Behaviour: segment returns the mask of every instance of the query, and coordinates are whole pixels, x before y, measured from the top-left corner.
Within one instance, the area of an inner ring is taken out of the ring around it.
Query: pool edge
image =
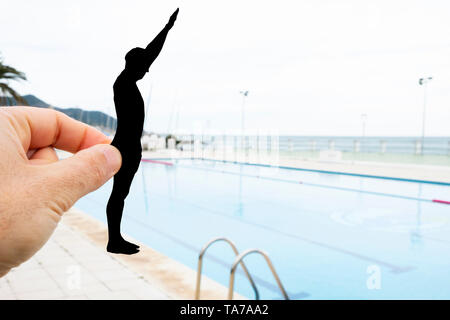
[[[126,238],[140,245],[140,253],[133,255],[126,255],[110,254],[105,250],[107,239],[107,229],[104,224],[88,214],[73,206],[63,217],[62,222],[63,223],[86,238],[95,245],[103,249],[105,254],[110,256],[117,261],[131,270],[139,274],[146,280],[157,287],[172,299],[179,300],[193,300],[194,298],[196,275],[196,271],[133,239],[129,236],[125,235]],[[222,300],[226,299],[228,292],[228,288],[204,275],[201,280],[201,294],[200,298],[203,300]],[[247,298],[235,292],[234,295],[235,299],[246,300]]]

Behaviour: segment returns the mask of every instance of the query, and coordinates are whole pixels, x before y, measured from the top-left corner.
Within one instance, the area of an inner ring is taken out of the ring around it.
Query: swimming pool
[[[444,203],[450,200],[450,185],[387,179],[230,163],[216,161],[183,159],[179,160],[165,160],[160,163],[142,162],[126,201],[122,226],[123,232],[174,259],[196,270],[198,254],[205,243],[218,236],[224,236],[234,241],[240,251],[250,248],[260,248],[268,253],[291,299],[450,299],[450,205]],[[217,243],[208,250],[204,260],[203,273],[228,287],[230,267],[235,257],[231,250],[225,243]],[[281,294],[262,256],[250,255],[244,260],[256,283],[263,299],[282,299]],[[75,206],[106,223],[105,208],[112,186],[112,180],[100,189],[79,200]],[[254,297],[252,289],[239,266],[235,284],[235,291],[250,298]]]

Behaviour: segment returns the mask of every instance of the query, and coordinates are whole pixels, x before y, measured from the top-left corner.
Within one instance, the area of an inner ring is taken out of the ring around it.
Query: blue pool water
[[[125,207],[122,226],[123,232],[174,259],[196,270],[198,254],[203,245],[212,238],[224,236],[234,241],[240,251],[250,248],[260,248],[268,253],[291,299],[385,299],[450,298],[450,205],[432,202],[433,199],[450,201],[450,185],[412,182],[237,164],[196,160],[166,160],[172,162],[173,166],[142,162],[133,182]],[[218,243],[205,254],[203,273],[228,287],[229,271],[235,255],[225,243]],[[245,261],[264,299],[282,299],[281,295],[263,258],[257,255],[249,255]],[[112,180],[100,189],[79,200],[75,206],[106,223],[105,208],[112,186]],[[239,267],[235,285],[235,291],[250,298],[254,297],[251,287]]]

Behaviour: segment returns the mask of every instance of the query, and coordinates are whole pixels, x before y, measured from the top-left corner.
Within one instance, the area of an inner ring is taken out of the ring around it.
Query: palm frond
[[[8,105],[12,104],[13,100],[15,101],[15,104],[20,104],[27,105],[27,102],[22,96],[9,86],[8,80],[15,80],[17,81],[22,80],[26,80],[25,73],[18,70],[13,67],[3,64],[1,57],[0,60],[0,80],[7,80],[4,82],[0,82],[0,93],[2,93],[2,96],[0,96],[0,105]]]
[[[18,104],[26,105],[28,104],[26,100],[17,92],[5,83],[0,83],[0,93],[1,91],[2,95],[0,98],[0,104],[5,105],[9,105],[9,97],[15,98],[14,99],[17,105]]]
[[[0,60],[0,79],[4,79],[21,80],[26,80],[26,77],[24,73],[10,66],[4,65]]]

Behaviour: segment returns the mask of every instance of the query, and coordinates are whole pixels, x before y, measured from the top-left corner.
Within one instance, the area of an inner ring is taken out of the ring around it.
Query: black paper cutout
[[[114,177],[113,188],[106,209],[107,215],[109,240],[107,246],[107,251],[112,253],[133,254],[139,252],[139,246],[124,240],[120,231],[120,227],[125,199],[128,194],[134,176],[139,167],[142,155],[141,139],[145,116],[144,103],[136,82],[142,79],[149,70],[149,68],[161,51],[169,31],[173,27],[179,11],[178,7],[170,18],[167,24],[145,49],[141,48],[133,48],[125,56],[125,68],[117,78],[113,86],[115,107],[117,116],[117,129],[111,145],[118,148],[122,156],[122,166]]]

